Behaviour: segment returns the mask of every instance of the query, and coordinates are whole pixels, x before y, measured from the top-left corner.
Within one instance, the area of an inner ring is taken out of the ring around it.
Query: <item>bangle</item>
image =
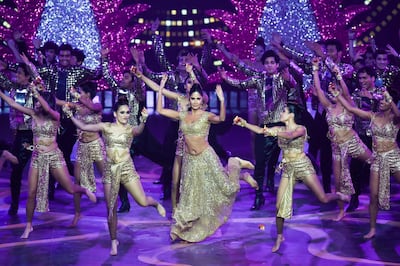
[[[334,98],[335,96],[335,98],[339,96],[340,95],[340,91],[333,91],[332,94]]]
[[[339,75],[336,75],[336,79],[339,81],[341,81],[343,79],[341,74],[337,74]]]
[[[313,73],[314,72],[319,71],[319,66],[313,65],[312,68]]]
[[[147,120],[147,116],[145,119],[142,115],[139,119],[140,122],[145,124]]]
[[[276,137],[278,132],[276,131],[278,130],[268,130],[268,131],[270,135],[270,136],[275,137]]]

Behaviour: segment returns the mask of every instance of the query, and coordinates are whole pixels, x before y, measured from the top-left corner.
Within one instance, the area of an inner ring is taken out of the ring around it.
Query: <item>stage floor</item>
[[[275,221],[275,195],[266,192],[266,205],[259,211],[248,210],[253,203],[254,191],[246,184],[242,182],[242,188],[236,200],[231,218],[215,235],[200,243],[192,244],[171,244],[169,237],[171,202],[163,201],[168,213],[168,218],[159,217],[154,208],[141,208],[130,197],[131,209],[129,213],[119,214],[118,234],[119,252],[117,256],[109,256],[110,242],[107,228],[105,203],[100,179],[97,180],[98,188],[98,203],[94,204],[84,197],[82,201],[82,212],[83,216],[75,228],[68,228],[74,214],[72,196],[61,190],[56,190],[56,199],[50,202],[50,213],[34,213],[34,230],[27,241],[19,238],[23,231],[25,220],[25,204],[27,193],[26,177],[24,177],[20,208],[17,216],[12,217],[7,214],[10,201],[9,182],[8,178],[10,169],[6,167],[0,175],[0,249],[1,265],[199,265],[204,266],[219,265],[223,266],[262,265],[400,265],[400,185],[393,182],[392,191],[391,210],[379,212],[377,234],[371,241],[365,241],[362,237],[368,230],[368,196],[364,194],[360,198],[360,206],[358,210],[348,215],[340,222],[331,221],[338,214],[335,203],[322,205],[302,183],[295,186],[294,203],[294,217],[286,222],[284,234],[286,239],[278,253],[270,253],[276,236]],[[145,192],[158,199],[161,195],[161,186],[152,183],[159,178],[161,168],[140,155],[135,160],[136,167],[141,176]],[[250,157],[249,145],[239,145],[237,139],[249,139],[245,142],[250,144],[250,138],[247,132],[240,128],[231,128],[221,139],[221,143],[235,155]],[[276,184],[280,177],[276,176]]]

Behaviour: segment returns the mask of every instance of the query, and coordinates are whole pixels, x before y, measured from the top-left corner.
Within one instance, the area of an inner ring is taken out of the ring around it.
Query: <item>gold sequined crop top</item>
[[[208,112],[204,112],[199,119],[191,123],[189,123],[185,122],[185,117],[187,116],[187,112],[180,112],[180,119],[181,123],[180,124],[180,128],[185,136],[203,136],[206,138],[208,138],[209,131],[210,127],[210,123],[208,120]]]
[[[79,105],[77,108],[77,111],[75,115],[75,118],[81,121],[86,124],[96,124],[101,122],[102,118],[101,112],[88,112],[90,113],[85,112],[86,110],[82,112],[78,109],[82,109],[80,108],[88,109]],[[78,133],[82,131],[78,129]]]
[[[107,148],[121,148],[129,150],[130,147],[133,139],[133,127],[129,125],[126,126],[126,128],[125,132],[121,133],[116,133],[112,128],[112,123],[105,123],[106,125],[104,132],[103,130],[103,135],[106,147]]]
[[[381,139],[393,141],[396,141],[396,139],[399,129],[393,122],[393,121],[382,126],[378,125],[374,123],[375,115],[376,114],[374,114],[371,119],[371,129],[373,138],[378,140]]]
[[[32,126],[33,136],[36,138],[54,138],[57,136],[59,125],[59,121],[51,120],[47,120],[42,124],[37,124],[36,118],[35,120],[34,118],[32,122]]]
[[[304,145],[308,138],[307,131],[306,134],[302,136],[300,136],[294,139],[289,139],[281,137],[278,136],[278,145],[283,151],[284,152],[293,151],[300,152],[304,152]]]
[[[339,114],[335,116],[332,112],[332,108],[327,108],[326,120],[328,124],[330,129],[334,129],[347,130],[345,129],[351,130],[353,126],[354,122],[354,116],[344,108],[343,107],[343,111]]]

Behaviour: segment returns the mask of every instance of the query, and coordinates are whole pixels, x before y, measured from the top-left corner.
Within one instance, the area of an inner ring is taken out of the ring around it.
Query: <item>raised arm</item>
[[[105,127],[104,128],[104,123],[90,124],[86,124],[79,120],[74,117],[72,112],[68,104],[67,104],[62,107],[63,111],[66,115],[68,119],[69,117],[73,123],[80,129],[84,131],[96,132],[103,131]]]
[[[48,103],[37,90],[35,85],[31,83],[30,86],[30,88],[33,94],[33,96],[37,99],[40,104],[42,108],[52,119],[57,121],[60,120],[60,113],[53,109],[52,109]],[[49,93],[48,91],[47,93]],[[53,95],[52,97],[54,97]]]
[[[158,95],[156,109],[158,113],[167,117],[172,118],[178,120],[179,118],[179,112],[176,111],[171,109],[167,109],[163,107],[162,101],[162,97],[164,88],[162,87],[160,87],[158,93]]]
[[[29,108],[27,108],[15,102],[12,98],[7,95],[2,91],[0,89],[0,96],[10,107],[23,113],[31,116],[34,115],[34,110]]]
[[[135,136],[139,135],[143,132],[145,125],[146,122],[148,117],[148,113],[146,108],[143,108],[141,112],[141,116],[139,120],[140,120],[140,124],[134,127],[133,130],[133,135]]]
[[[138,70],[139,69],[135,67],[131,67],[131,72],[133,72],[136,76],[136,77],[140,79],[151,89],[156,92],[158,92],[160,87],[160,85],[155,82],[151,79],[146,76]],[[180,94],[173,92],[169,90],[164,89],[162,92],[164,96],[170,99],[174,99],[176,100],[179,98]],[[164,79],[163,88],[164,88],[166,83],[168,80],[168,75],[165,73],[162,74],[161,83]]]
[[[219,68],[218,70],[222,79],[227,83],[232,86],[241,89],[246,89],[250,87],[255,87],[257,84],[257,76],[253,76],[247,79],[241,81],[230,77],[227,74],[224,68]]]
[[[327,98],[322,90],[319,75],[319,60],[318,58],[314,58],[312,62],[313,66],[313,75],[314,87],[316,95],[321,103],[324,107],[325,108],[327,108],[331,106],[331,102]]]
[[[371,119],[372,117],[372,112],[362,110],[358,108],[357,108],[351,104],[341,95],[339,91],[335,90],[331,87],[330,86],[330,91],[334,97],[336,97],[339,102],[350,112],[364,119]]]
[[[71,95],[75,97],[76,99],[90,110],[96,112],[100,112],[102,111],[102,107],[101,103],[95,103],[90,99],[89,98],[84,96],[82,98],[82,94],[76,91],[75,88],[71,88],[70,91],[71,91]]]
[[[225,121],[226,117],[226,112],[225,101],[223,92],[222,88],[220,84],[216,85],[216,94],[220,102],[220,111],[219,115],[218,115],[211,113],[210,114],[208,118],[208,119],[210,122],[216,124]]]

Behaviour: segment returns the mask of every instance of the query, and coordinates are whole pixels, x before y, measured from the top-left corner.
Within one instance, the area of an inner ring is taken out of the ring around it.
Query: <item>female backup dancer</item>
[[[27,239],[33,230],[32,222],[35,205],[35,197],[36,199],[36,210],[40,212],[48,211],[48,191],[49,171],[65,189],[70,194],[78,193],[87,195],[92,202],[96,202],[96,197],[91,191],[74,184],[71,182],[63,155],[59,149],[56,141],[57,131],[59,127],[60,114],[54,110],[55,106],[55,96],[47,92],[43,92],[39,93],[36,89],[35,85],[31,84],[30,89],[36,101],[34,109],[27,108],[20,105],[11,98],[0,91],[0,97],[13,108],[23,113],[32,117],[33,143],[32,147],[33,151],[29,172],[28,181],[28,197],[26,207],[27,224],[24,232],[20,238]]]
[[[374,237],[376,233],[376,223],[378,211],[378,207],[387,210],[390,208],[390,174],[392,173],[399,183],[400,181],[400,150],[396,141],[397,134],[399,130],[400,113],[390,95],[387,91],[383,92],[383,97],[380,99],[378,112],[365,111],[357,108],[351,105],[341,96],[339,91],[331,89],[331,92],[343,105],[349,111],[362,118],[371,120],[371,129],[373,154],[373,158],[370,170],[370,201],[369,205],[370,221],[370,231],[363,238],[370,239]]]
[[[319,58],[314,58],[312,62],[313,68],[314,89],[319,100],[327,112],[326,116],[326,120],[329,127],[328,138],[331,140],[332,150],[333,172],[335,177],[335,189],[343,194],[350,195],[354,194],[355,192],[349,170],[350,158],[355,158],[370,163],[371,159],[371,152],[361,140],[357,134],[353,129],[354,119],[354,115],[345,109],[343,105],[334,98],[330,99],[327,98],[321,87],[319,76]],[[352,102],[348,89],[343,79],[337,66],[335,66],[334,72],[343,92],[343,95],[348,102]],[[333,220],[339,221],[345,216],[344,207],[344,202],[338,200],[339,212],[338,216]],[[332,82],[329,86],[335,86]]]
[[[93,192],[96,192],[96,183],[93,164],[94,162],[102,176],[104,171],[105,150],[103,141],[98,132],[89,132],[78,129],[77,157],[74,169],[75,183]],[[71,93],[78,102],[79,103],[70,103],[64,102],[71,108],[76,109],[75,118],[86,124],[96,124],[101,122],[102,118],[102,105],[99,103],[95,103],[91,100],[96,96],[97,86],[95,82],[85,82],[79,86],[80,93],[73,89]],[[81,196],[78,194],[74,194],[74,200],[75,214],[70,227],[75,227],[81,217],[81,211],[80,204]]]
[[[109,123],[86,124],[72,116],[72,112],[66,104],[63,109],[66,114],[80,130],[92,132],[102,132],[106,147],[106,154],[105,173],[103,181],[106,200],[107,202],[108,224],[111,240],[111,248],[110,255],[117,255],[118,250],[117,229],[117,199],[120,183],[124,185],[127,190],[133,197],[140,206],[151,206],[155,207],[160,215],[165,217],[166,213],[164,207],[151,197],[145,195],[139,176],[136,171],[129,151],[133,138],[138,135],[143,131],[145,124],[148,115],[146,109],[142,110],[140,121],[142,122],[137,126],[132,126],[128,124],[129,114],[129,103],[125,100],[118,100],[113,107],[114,112],[115,122]]]
[[[171,200],[173,211],[176,209],[177,203],[179,199],[179,193],[178,188],[180,185],[182,160],[184,152],[184,148],[185,144],[182,130],[179,127],[178,134],[177,145],[175,155],[173,167],[173,175],[171,196]],[[187,63],[186,69],[189,74],[190,78],[187,79],[184,86],[187,94],[181,94],[165,89],[162,90],[162,94],[166,97],[170,99],[176,100],[178,104],[178,111],[187,112],[189,107],[189,95],[190,91],[194,84],[199,83],[196,78],[193,71],[193,66]],[[160,86],[164,88],[168,78],[166,74],[162,76],[161,84],[159,85],[147,77],[142,74],[137,68],[131,68],[137,77],[141,79],[153,90],[157,92],[159,91]],[[248,183],[254,188],[259,188],[257,183],[248,173],[244,173],[239,177],[244,180]],[[202,110],[206,110],[208,101],[207,94],[203,92],[203,103],[201,107]]]
[[[276,205],[277,211],[276,219],[277,237],[275,244],[272,248],[272,252],[278,251],[282,242],[284,241],[283,230],[284,220],[291,218],[292,214],[293,192],[294,185],[297,180],[301,180],[306,185],[310,188],[321,202],[326,203],[333,200],[339,200],[349,201],[349,197],[339,192],[335,194],[330,193],[325,194],[310,160],[304,152],[304,145],[307,139],[307,132],[304,126],[299,125],[300,115],[300,109],[296,104],[288,103],[281,115],[280,119],[286,126],[278,126],[270,128],[263,128],[247,123],[247,121],[240,117],[235,117],[234,124],[244,127],[258,134],[264,134],[268,136],[273,136],[278,137],[278,144],[283,153],[283,158],[280,167],[282,170],[282,177],[278,189]]]
[[[203,93],[199,85],[195,83],[189,93],[190,110],[180,112],[170,109],[166,109],[162,107],[163,84],[161,84],[157,101],[157,112],[168,117],[175,119],[180,120],[180,128],[183,132],[185,147],[182,160],[180,194],[179,202],[173,215],[174,223],[171,228],[170,236],[172,240],[179,239],[190,242],[198,242],[213,234],[228,218],[231,212],[235,197],[240,187],[239,182],[240,169],[243,168],[253,169],[254,167],[250,162],[242,160],[236,157],[231,157],[228,161],[227,170],[224,169],[218,157],[207,141],[207,136],[209,132],[210,123],[219,123],[225,120],[225,109],[223,92],[221,86],[217,85],[216,93],[220,102],[220,115],[218,115],[202,110]]]

